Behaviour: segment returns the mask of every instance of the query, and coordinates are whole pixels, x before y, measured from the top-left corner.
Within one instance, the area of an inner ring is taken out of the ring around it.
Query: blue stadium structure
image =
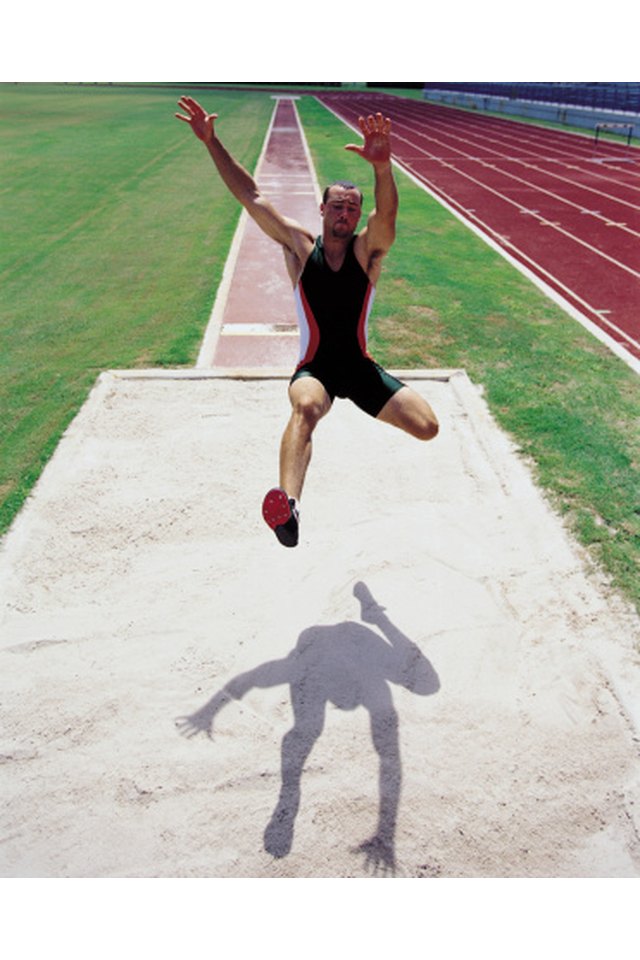
[[[422,88],[425,99],[450,105],[557,122],[570,126],[596,128],[605,124],[636,125],[636,133],[640,132],[640,83],[569,83],[565,82],[511,83],[507,82],[487,83],[470,83],[425,83]]]

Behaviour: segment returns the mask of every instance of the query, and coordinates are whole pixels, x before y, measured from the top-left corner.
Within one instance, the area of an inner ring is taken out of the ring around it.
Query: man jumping
[[[391,163],[390,120],[379,114],[358,120],[364,141],[363,145],[347,144],[346,149],[355,152],[373,167],[375,206],[361,232],[355,233],[362,214],[362,193],[351,181],[339,181],[326,188],[321,204],[322,234],[317,238],[300,224],[278,212],[264,196],[252,176],[230,155],[214,131],[217,114],[208,114],[194,98],[181,97],[177,118],[188,123],[197,137],[204,143],[224,183],[264,232],[281,245],[294,293],[300,331],[300,359],[288,386],[292,412],[280,445],[280,486],[268,492],[263,503],[263,517],[284,546],[297,546],[299,535],[299,503],[312,451],[312,436],[318,422],[329,412],[335,397],[348,398],[372,417],[397,427],[422,440],[431,440],[438,434],[438,421],[429,404],[417,393],[380,367],[367,352],[367,324],[383,262],[395,239],[398,196]]]

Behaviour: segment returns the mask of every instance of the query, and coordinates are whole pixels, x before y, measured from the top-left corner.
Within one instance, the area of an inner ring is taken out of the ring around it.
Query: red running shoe
[[[299,534],[299,513],[295,505],[295,501],[287,496],[286,492],[279,488],[274,488],[265,495],[262,506],[262,514],[266,523],[275,533],[280,543],[288,547],[294,547],[298,544]]]

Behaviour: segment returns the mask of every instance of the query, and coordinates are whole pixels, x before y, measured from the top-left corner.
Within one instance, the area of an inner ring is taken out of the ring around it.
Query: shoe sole
[[[296,546],[298,542],[298,527],[297,520],[292,511],[286,492],[279,488],[274,488],[265,495],[262,506],[262,514],[266,523],[275,533],[281,544],[290,547]]]

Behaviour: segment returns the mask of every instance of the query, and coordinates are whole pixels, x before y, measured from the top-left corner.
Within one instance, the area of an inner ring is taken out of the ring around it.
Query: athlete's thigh
[[[430,405],[423,397],[411,388],[405,385],[395,393],[387,402],[378,415],[378,419],[401,429],[419,439],[428,440],[436,436],[438,429],[438,421],[435,414]]]

